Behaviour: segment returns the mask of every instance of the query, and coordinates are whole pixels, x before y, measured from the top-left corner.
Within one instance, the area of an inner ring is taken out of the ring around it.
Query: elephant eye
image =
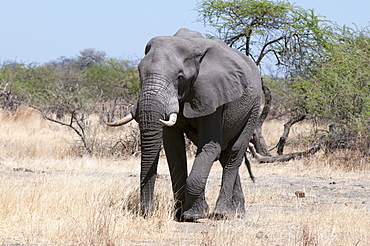
[[[178,77],[178,81],[182,81],[184,78],[184,76],[183,75],[179,75]]]

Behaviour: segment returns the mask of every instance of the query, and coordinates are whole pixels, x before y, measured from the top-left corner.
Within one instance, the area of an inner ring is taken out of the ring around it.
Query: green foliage
[[[312,115],[330,123],[334,123],[340,126],[345,126],[348,130],[357,128],[361,125],[364,126],[370,123],[370,80],[370,31],[366,28],[361,30],[348,27],[338,28],[336,34],[332,42],[328,44],[322,57],[322,61],[318,66],[310,68],[310,73],[304,73],[300,74],[300,79],[292,81],[291,85],[294,97],[304,102],[307,109]]]
[[[23,102],[39,107],[52,109],[64,107],[79,107],[93,105],[103,100],[111,100],[123,96],[127,101],[131,101],[138,93],[140,86],[139,76],[136,67],[129,61],[111,58],[102,60],[106,53],[97,51],[90,49],[81,52],[84,56],[80,55],[78,58],[72,58],[68,59],[64,58],[42,65],[31,63],[27,64],[23,63],[8,62],[3,64],[0,69],[0,79],[2,87],[6,87]],[[91,58],[95,53],[96,57]]]
[[[272,1],[265,0],[261,1],[249,0],[231,0],[227,1],[217,0],[207,0],[201,2],[198,7],[199,11],[201,14],[201,19],[206,23],[211,25],[216,28],[219,33],[221,33],[227,29],[230,36],[238,36],[245,33],[257,31],[258,32],[263,32],[268,29],[281,29],[284,24],[282,20],[287,14],[292,6],[288,3],[280,1],[276,3]]]
[[[319,53],[321,48],[330,34],[330,29],[327,28],[325,20],[315,14],[313,10],[305,10],[286,1],[252,0],[205,0],[199,3],[198,8],[200,16],[200,20],[216,29],[216,36],[224,41],[231,46],[245,53],[253,58],[258,66],[265,57],[275,60],[277,65],[283,65],[290,73],[292,67],[299,69],[303,64],[314,61]]]
[[[116,98],[122,95],[126,97],[134,97],[138,94],[140,87],[139,78],[137,70],[130,62],[113,58],[107,60],[102,62],[96,63],[92,65],[84,71],[83,75],[86,85],[97,91],[101,91],[102,95],[107,98]]]
[[[44,118],[50,121],[67,127],[76,133],[83,145],[85,151],[91,155],[95,151],[96,143],[94,136],[94,130],[90,125],[89,115],[98,112],[101,120],[107,118],[104,114],[108,111],[115,111],[117,107],[115,101],[119,98],[129,104],[138,93],[140,82],[137,69],[131,62],[119,59],[107,58],[105,52],[97,51],[94,49],[87,49],[80,52],[79,56],[75,58],[61,58],[43,65],[38,65],[34,63],[24,64],[13,62],[4,63],[0,68],[0,100],[3,100],[3,108],[10,110],[15,110],[10,106],[14,97],[23,103],[29,104],[40,111]],[[105,105],[114,102],[114,107],[110,108]],[[123,104],[118,106],[122,108]]]
[[[34,95],[42,95],[44,91],[55,83],[57,79],[54,72],[49,69],[45,66],[39,66],[34,63],[25,64],[21,63],[12,63],[8,64],[4,64],[0,72],[1,79],[3,84],[7,86],[7,89],[11,91],[13,95],[17,95],[19,99],[25,101],[30,98],[31,94]],[[33,99],[36,103],[42,101],[41,96]]]

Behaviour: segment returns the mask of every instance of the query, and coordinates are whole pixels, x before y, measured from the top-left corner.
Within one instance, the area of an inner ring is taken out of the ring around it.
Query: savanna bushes
[[[131,61],[107,57],[105,53],[91,49],[87,49],[80,52],[79,56],[71,58],[62,57],[57,60],[41,65],[33,63],[4,62],[0,68],[1,98],[3,110],[14,111],[22,104],[30,106],[40,111],[45,119],[70,128],[78,137],[79,146],[83,146],[83,151],[92,154],[100,154],[115,153],[119,146],[124,146],[130,153],[135,151],[138,147],[137,140],[138,136],[137,132],[132,132],[132,138],[126,139],[115,139],[113,143],[105,143],[104,140],[98,138],[98,129],[102,127],[99,123],[111,121],[116,117],[122,117],[129,109],[139,90],[140,83],[138,74],[135,64]],[[100,121],[92,123],[97,115]],[[112,147],[104,150],[107,145]]]
[[[322,51],[323,53],[315,66],[306,67],[303,71],[299,72],[296,77],[281,81],[269,81],[276,98],[281,100],[280,107],[284,112],[288,112],[294,116],[303,116],[314,123],[317,127],[314,141],[321,141],[326,149],[346,149],[357,150],[366,155],[370,154],[370,49],[370,32],[368,28],[361,29],[346,27],[334,27],[332,35]]]

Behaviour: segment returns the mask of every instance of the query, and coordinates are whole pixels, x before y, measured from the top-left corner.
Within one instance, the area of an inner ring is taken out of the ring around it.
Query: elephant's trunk
[[[157,119],[158,123],[152,122],[150,129],[145,126],[140,126],[141,136],[141,165],[140,184],[141,212],[145,215],[151,215],[153,208],[153,198],[154,186],[156,177],[158,161],[162,140],[163,127]]]
[[[155,79],[148,79],[143,81],[142,91],[138,100],[138,109],[136,119],[138,119],[141,136],[141,163],[140,186],[141,206],[141,210],[144,215],[151,215],[153,208],[153,195],[158,163],[159,153],[161,148],[163,131],[163,126],[160,120],[169,117],[169,113],[174,113],[178,106],[177,97],[174,105],[169,104],[169,96],[174,96],[168,94],[168,86],[163,85],[166,81]],[[174,108],[169,110],[170,107]]]

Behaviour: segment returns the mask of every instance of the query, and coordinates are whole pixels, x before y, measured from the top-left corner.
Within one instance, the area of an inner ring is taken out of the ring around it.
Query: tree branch
[[[68,124],[58,120],[56,120],[52,118],[47,116],[43,110],[34,106],[31,105],[29,106],[39,111],[44,119],[59,124],[63,126],[66,126],[70,128],[80,137],[87,152],[91,155],[92,153],[92,151],[86,139],[86,137],[84,133],[84,130],[77,118],[75,112],[72,112],[71,115],[70,123]],[[80,130],[73,126],[73,122],[77,122],[75,123],[79,126]]]
[[[286,123],[284,125],[284,131],[282,137],[280,137],[280,139],[277,145],[277,151],[278,155],[283,155],[283,150],[285,146],[285,144],[290,132],[290,129],[294,124],[303,120],[306,118],[306,114],[303,114],[296,116],[291,119]]]
[[[265,56],[270,52],[274,52],[275,56],[278,60],[279,64],[280,62],[280,60],[276,54],[276,51],[272,49],[269,49],[269,50],[265,52],[266,48],[272,44],[273,44],[287,38],[286,36],[282,36],[278,38],[268,42],[264,44],[256,61],[257,66],[259,66],[260,63]]]
[[[313,146],[309,149],[305,151],[292,153],[288,154],[273,156],[265,156],[259,155],[254,149],[253,151],[253,146],[250,145],[249,148],[251,151],[254,158],[260,163],[267,163],[282,162],[286,162],[291,160],[300,159],[306,157],[308,157],[318,152],[321,148],[322,147],[320,143],[318,143]]]

